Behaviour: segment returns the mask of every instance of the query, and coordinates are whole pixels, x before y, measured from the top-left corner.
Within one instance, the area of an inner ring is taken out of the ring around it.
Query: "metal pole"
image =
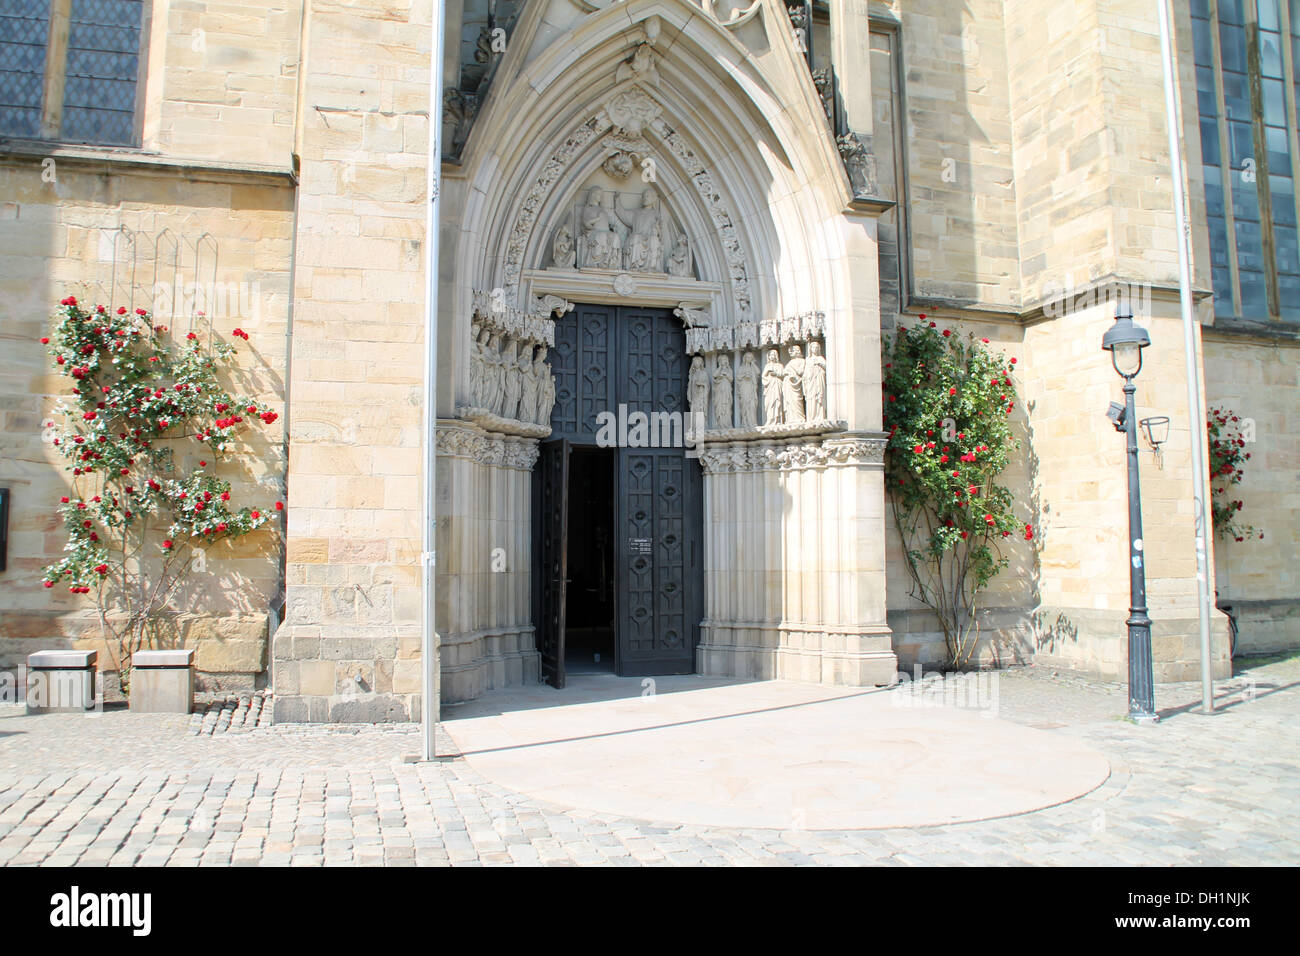
[[[1151,622],[1147,612],[1145,589],[1144,545],[1141,510],[1135,394],[1136,388],[1132,378],[1127,378],[1123,389],[1125,396],[1125,425],[1127,460],[1127,482],[1129,506],[1130,576],[1130,615],[1128,619],[1129,717],[1138,722],[1155,721],[1151,637]]]
[[[1179,231],[1178,251],[1184,351],[1195,518],[1195,543],[1197,567],[1198,615],[1201,657],[1202,712],[1213,713],[1213,687],[1211,666],[1209,577],[1207,537],[1207,498],[1206,415],[1203,407],[1200,383],[1200,369],[1196,353],[1196,330],[1191,285],[1190,245],[1191,231],[1184,188],[1184,164],[1179,135],[1181,127],[1168,0],[1158,0],[1166,106],[1166,123],[1168,131],[1175,214]]]
[[[445,0],[433,0],[431,36],[427,187],[429,200],[426,216],[426,277],[423,433],[425,450],[423,484],[422,548],[421,552],[423,604],[422,627],[422,662],[423,666],[422,715],[423,760],[436,759],[436,728],[440,713],[440,689],[439,644],[435,630],[435,577],[436,511],[435,488],[437,397],[437,341],[439,238],[439,206],[441,154],[442,84],[445,12]]]

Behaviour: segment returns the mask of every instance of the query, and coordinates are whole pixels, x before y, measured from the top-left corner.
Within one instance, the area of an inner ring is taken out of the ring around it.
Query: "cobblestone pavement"
[[[1126,708],[1124,688],[1027,669],[1000,674],[998,712],[1005,719],[1085,740],[1108,757],[1113,773],[1104,786],[1077,800],[1033,813],[988,821],[923,828],[858,831],[750,830],[657,824],[544,805],[486,781],[461,760],[429,764],[404,762],[420,745],[416,726],[266,726],[253,711],[262,698],[213,702],[196,715],[24,715],[18,707],[0,707],[0,864],[90,865],[589,864],[927,865],[936,864],[1296,864],[1300,859],[1300,754],[1294,731],[1300,710],[1300,657],[1240,666],[1236,679],[1218,685],[1219,712],[1199,714],[1199,685],[1158,686],[1159,725],[1138,728],[1119,718]]]

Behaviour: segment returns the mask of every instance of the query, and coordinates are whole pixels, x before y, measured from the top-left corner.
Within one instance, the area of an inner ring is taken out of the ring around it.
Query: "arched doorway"
[[[549,439],[543,441],[534,475],[534,617],[543,679],[562,688],[569,672],[612,672],[624,677],[692,673],[703,608],[703,479],[686,410],[688,363],[684,328],[669,309],[580,303],[557,320],[550,360],[557,387]]]

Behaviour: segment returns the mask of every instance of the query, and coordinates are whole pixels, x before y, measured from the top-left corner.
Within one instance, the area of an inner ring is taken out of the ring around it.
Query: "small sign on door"
[[[652,553],[652,538],[629,538],[629,553],[639,555],[648,555]]]

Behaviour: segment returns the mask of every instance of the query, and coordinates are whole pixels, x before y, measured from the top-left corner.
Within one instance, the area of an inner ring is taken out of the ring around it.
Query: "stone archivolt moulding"
[[[765,471],[781,471],[843,466],[861,466],[882,467],[887,438],[846,436],[838,438],[807,442],[778,442],[768,441],[720,447],[706,447],[699,455],[705,475]]]
[[[498,436],[489,434],[481,427],[463,422],[443,420],[438,423],[436,434],[436,449],[438,456],[466,459],[482,465],[496,466],[527,471],[531,471],[539,455],[536,439],[526,437]]]
[[[747,7],[741,6],[734,7],[726,18],[716,8],[717,0],[696,0],[698,6],[714,21],[730,29],[734,29],[746,23],[761,12],[762,5],[760,0],[753,0]],[[604,9],[616,3],[620,0],[571,0],[584,13],[589,13]]]
[[[550,155],[520,203],[506,243],[503,270],[503,290],[508,300],[518,302],[524,270],[524,259],[544,206],[569,166],[599,138],[607,160],[619,151],[637,155],[657,148],[645,135],[651,132],[676,159],[683,173],[693,184],[716,233],[724,255],[737,320],[749,322],[752,310],[749,264],[734,220],[708,170],[679,132],[667,125],[662,117],[663,103],[650,92],[659,82],[653,46],[658,33],[657,16],[645,20],[633,59],[618,64],[616,86],[592,115],[573,130]],[[548,241],[542,243],[541,257],[553,254],[554,236],[561,224],[556,223],[547,229]],[[621,295],[632,295],[629,281],[642,282],[644,271],[635,279],[618,277],[624,288],[614,288]],[[569,237],[576,244],[578,235]]]

